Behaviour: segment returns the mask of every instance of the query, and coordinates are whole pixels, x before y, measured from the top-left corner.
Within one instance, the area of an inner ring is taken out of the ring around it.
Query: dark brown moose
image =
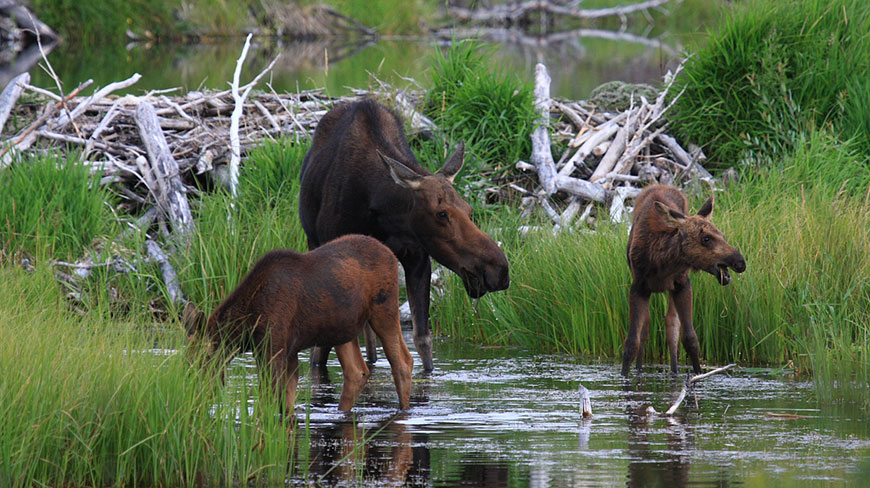
[[[643,190],[636,201],[632,228],[630,233],[627,254],[633,280],[630,290],[630,324],[623,351],[622,375],[627,377],[631,363],[636,357],[638,371],[642,366],[644,345],[647,339],[650,319],[649,303],[651,294],[668,291],[669,295],[668,308],[665,319],[667,344],[669,349],[671,371],[677,373],[678,343],[680,339],[691,361],[696,374],[700,373],[699,344],[692,322],[693,308],[692,288],[689,276],[689,270],[705,271],[716,277],[721,285],[728,285],[731,279],[728,267],[741,274],[746,268],[746,262],[740,252],[726,241],[722,233],[709,221],[713,208],[712,196],[702,205],[697,215],[689,216],[687,200],[679,190],[672,186],[654,185]]]
[[[298,379],[298,351],[314,346],[335,347],[343,371],[344,383],[339,404],[339,410],[349,411],[368,379],[369,371],[359,347],[358,336],[367,323],[381,341],[391,366],[401,409],[409,409],[413,360],[402,336],[398,313],[398,273],[396,259],[389,249],[372,237],[351,235],[330,242],[306,254],[285,250],[274,250],[267,253],[256,263],[236,288],[207,318],[189,301],[184,316],[190,343],[204,343],[212,354],[220,350],[233,354],[253,350],[259,368],[270,367],[276,393],[284,395],[286,412],[292,412]]]
[[[425,371],[433,370],[432,343],[429,318],[431,267],[430,256],[460,276],[469,295],[475,299],[489,292],[506,289],[509,285],[508,263],[504,254],[495,242],[471,221],[471,208],[453,188],[453,180],[463,164],[464,144],[460,145],[434,175],[420,165],[408,145],[401,120],[397,114],[371,100],[338,105],[322,117],[315,131],[311,146],[302,163],[299,212],[310,250],[340,235],[355,233],[370,235],[381,241],[394,252],[405,271],[407,289],[414,327],[414,341]],[[370,362],[377,358],[372,336],[367,334],[367,352]],[[311,355],[313,364],[324,364],[328,353],[325,349]]]

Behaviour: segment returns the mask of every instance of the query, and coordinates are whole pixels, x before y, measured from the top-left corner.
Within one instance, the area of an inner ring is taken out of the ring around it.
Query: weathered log
[[[183,294],[179,286],[176,273],[170,262],[168,257],[154,240],[149,239],[145,242],[147,254],[159,265],[170,303],[176,304],[180,304],[185,302]]]
[[[535,68],[534,100],[535,108],[540,115],[532,135],[532,153],[530,157],[531,162],[535,165],[541,185],[548,196],[556,192],[556,172],[551,150],[549,131],[550,123],[549,119],[550,101],[550,84],[551,80],[546,68],[542,63],[538,63]]]
[[[142,174],[145,179],[158,204],[171,223],[176,236],[185,243],[191,233],[195,230],[195,226],[183,185],[180,179],[178,165],[171,153],[158,121],[154,108],[147,100],[141,100],[137,108],[135,118],[139,132],[149,157],[150,163]]]
[[[26,72],[13,78],[0,94],[0,134],[2,134],[5,124],[10,114],[18,99],[24,91],[24,86],[30,82],[30,74]]]
[[[569,194],[581,197],[598,202],[604,202],[607,196],[607,192],[603,186],[599,184],[579,179],[566,176],[557,175],[555,179],[555,183],[558,190],[564,191]]]

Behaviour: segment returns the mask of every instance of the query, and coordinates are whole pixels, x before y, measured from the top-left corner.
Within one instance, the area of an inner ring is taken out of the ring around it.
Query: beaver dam
[[[249,45],[247,41],[229,90],[179,93],[179,89],[153,90],[141,95],[113,96],[113,92],[134,86],[141,76],[137,74],[83,95],[92,82],[85,82],[68,93],[31,86],[27,72],[13,79],[0,96],[0,126],[3,142],[0,151],[0,167],[23,163],[22,156],[65,150],[74,153],[119,196],[118,216],[129,223],[132,232],[145,232],[148,237],[142,260],[161,263],[171,301],[184,300],[166,256],[195,229],[188,199],[197,197],[202,180],[213,182],[205,187],[224,187],[235,194],[239,169],[251,149],[269,139],[284,138],[299,141],[310,137],[321,116],[337,103],[373,96],[401,113],[412,136],[429,137],[440,129],[418,109],[423,93],[398,89],[377,79],[375,90],[354,90],[349,97],[329,97],[321,89],[279,94],[262,81],[274,65],[277,58],[245,85],[240,83],[240,73]],[[660,92],[645,95],[628,91],[626,108],[609,112],[590,103],[550,98],[546,66],[538,64],[535,79],[535,105],[540,123],[531,136],[533,149],[527,161],[516,161],[514,173],[485,189],[491,199],[519,201],[527,214],[541,210],[553,220],[555,231],[625,218],[626,201],[635,197],[645,183],[716,182],[703,167],[704,155],[697,147],[683,147],[668,134],[665,115],[677,94],[668,93],[674,76],[669,74]],[[98,257],[96,252],[73,263],[56,262],[57,275],[75,292],[77,279],[99,265],[122,271],[136,270],[137,263],[121,256]],[[551,146],[565,147],[558,159],[553,158]]]

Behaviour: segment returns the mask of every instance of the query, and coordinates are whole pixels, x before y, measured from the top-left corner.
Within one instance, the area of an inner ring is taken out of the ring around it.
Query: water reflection
[[[263,69],[279,53],[283,54],[268,78],[269,85],[280,93],[324,87],[332,95],[346,94],[350,88],[365,88],[373,84],[370,73],[398,86],[407,86],[406,76],[427,84],[433,54],[444,43],[434,38],[370,41],[331,40],[292,42],[268,38],[255,39],[247,56],[243,78],[248,79]],[[553,80],[551,88],[554,95],[572,99],[585,99],[591,90],[602,83],[616,79],[631,82],[658,82],[664,72],[676,62],[678,48],[661,41],[637,36],[611,39],[595,36],[590,32],[559,33],[557,38],[489,37],[495,47],[493,57],[494,64],[527,80],[532,80],[535,62],[545,62]],[[62,81],[71,87],[92,77],[96,86],[102,86],[139,72],[143,78],[128,91],[138,94],[148,90],[181,87],[185,89],[226,89],[242,47],[242,39],[232,39],[222,43],[189,45],[136,43],[128,45],[81,46],[69,43],[58,46],[49,58]],[[55,83],[41,70],[31,69],[36,86],[51,87]]]
[[[627,451],[629,457],[627,479],[627,487],[683,487],[689,485],[690,453],[694,448],[693,433],[677,415],[663,419],[646,411],[649,403],[643,404],[648,395],[642,375],[633,381],[627,379],[625,387],[627,430],[628,434]],[[680,377],[672,376],[668,392],[669,405],[673,404],[679,396],[684,380]],[[665,449],[661,449],[658,438],[662,433],[652,424],[665,422],[663,434]]]
[[[386,420],[362,425],[354,420],[319,427],[311,430],[309,458],[311,462],[309,477],[318,483],[327,486],[353,486],[359,484],[383,486],[424,486],[429,474],[428,453],[426,449],[414,446],[418,443],[404,425],[398,422],[405,414],[401,414]]]

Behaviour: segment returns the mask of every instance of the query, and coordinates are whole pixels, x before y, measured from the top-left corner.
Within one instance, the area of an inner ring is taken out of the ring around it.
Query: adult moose
[[[475,299],[489,292],[506,289],[509,285],[508,263],[504,254],[494,241],[471,222],[471,206],[458,195],[452,184],[463,163],[464,145],[460,145],[434,175],[420,165],[408,145],[401,120],[397,114],[371,100],[366,100],[338,105],[322,117],[315,131],[311,146],[302,163],[299,212],[310,250],[340,235],[356,233],[374,236],[392,250],[405,270],[407,289],[414,327],[414,341],[425,371],[433,370],[432,343],[429,318],[431,267],[430,256],[460,276],[469,295]],[[312,351],[311,364],[325,364],[328,349]],[[373,338],[367,333],[367,351],[370,361],[377,358]]]
[[[184,312],[190,345],[203,345],[211,357],[222,351],[229,354],[253,350],[259,368],[270,368],[276,392],[284,396],[285,412],[292,413],[298,379],[298,351],[317,345],[335,347],[343,371],[344,383],[339,404],[339,410],[349,411],[368,379],[369,372],[359,348],[358,337],[364,326],[369,325],[381,340],[392,370],[401,410],[409,409],[411,378],[413,360],[403,339],[398,313],[398,275],[396,258],[389,249],[373,238],[359,235],[350,235],[332,241],[305,255],[288,250],[273,250],[261,257],[230,295],[207,318],[189,301]],[[224,363],[232,357],[222,357]]]
[[[630,312],[630,324],[623,351],[622,375],[627,377],[632,360],[637,357],[637,369],[641,370],[644,346],[647,339],[650,319],[649,303],[651,294],[668,291],[669,295],[668,308],[665,319],[667,344],[669,349],[671,372],[677,373],[678,343],[680,336],[696,374],[700,373],[699,344],[692,322],[693,306],[692,288],[689,276],[689,270],[702,270],[714,275],[722,286],[730,284],[731,278],[728,267],[741,274],[746,268],[746,262],[740,252],[726,241],[722,233],[709,221],[713,208],[712,196],[703,204],[696,215],[689,216],[686,197],[673,186],[653,185],[643,190],[636,200],[632,227],[627,250],[628,262],[633,278],[629,296]]]

